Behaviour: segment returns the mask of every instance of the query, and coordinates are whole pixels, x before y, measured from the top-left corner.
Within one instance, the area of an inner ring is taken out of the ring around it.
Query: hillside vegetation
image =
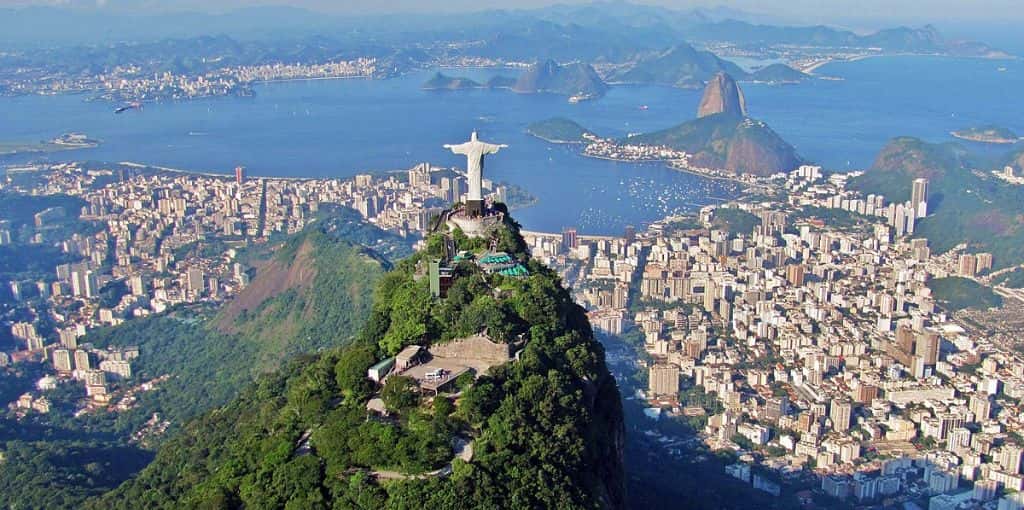
[[[1002,305],[1002,298],[987,287],[967,278],[955,277],[932,279],[926,284],[933,291],[935,299],[943,306],[953,311],[957,311],[968,308],[982,310]]]
[[[457,264],[457,276],[445,299],[431,298],[425,281],[414,278],[418,263],[439,254],[445,244],[439,234],[429,240],[426,250],[402,262],[378,283],[370,319],[351,345],[298,359],[277,373],[266,375],[235,401],[196,420],[159,452],[155,461],[136,478],[91,504],[91,508],[428,508],[621,508],[624,500],[621,455],[623,424],[618,392],[582,309],[574,304],[555,273],[528,258],[517,224],[507,223],[492,233],[495,244],[525,266],[529,276],[513,277],[484,273],[471,260]],[[428,345],[484,329],[497,341],[526,342],[518,360],[493,367],[458,395],[454,404],[447,396],[420,398],[410,391],[408,378],[393,375],[380,391],[366,379],[366,369],[377,360],[410,344]],[[466,238],[457,231],[450,234],[458,249],[480,253],[490,241]],[[366,400],[378,393],[390,412],[386,419],[367,417]],[[455,437],[473,441],[471,462],[452,458]]]

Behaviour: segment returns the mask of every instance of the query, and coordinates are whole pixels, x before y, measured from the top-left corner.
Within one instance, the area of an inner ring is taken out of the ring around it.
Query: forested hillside
[[[574,304],[554,272],[529,259],[516,224],[509,222],[492,231],[490,239],[468,239],[457,230],[430,238],[426,250],[404,261],[377,283],[372,313],[353,344],[298,359],[279,372],[263,377],[238,399],[194,421],[160,450],[155,461],[134,479],[89,504],[89,508],[418,508],[622,508],[624,501],[622,464],[623,422],[618,391],[582,309]],[[414,380],[393,374],[381,388],[366,378],[368,367],[409,345],[434,346],[481,331],[519,351],[517,359],[494,366],[473,378],[460,376],[452,387],[436,395],[416,392]],[[432,297],[425,278],[416,277],[426,261],[442,255],[449,241],[463,254],[454,266],[455,278],[445,297]],[[523,269],[506,274],[484,271],[489,245],[497,248]],[[384,403],[384,416],[366,408],[371,399]]]

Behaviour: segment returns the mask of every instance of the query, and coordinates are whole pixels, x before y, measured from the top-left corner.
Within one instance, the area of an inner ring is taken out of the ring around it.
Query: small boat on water
[[[1002,72],[1006,72],[1007,70],[1007,68],[1005,67],[999,67],[998,66],[997,71]]]
[[[126,111],[136,109],[141,109],[142,107],[141,103],[137,102],[133,102],[122,106],[115,109],[114,114],[120,114]]]
[[[641,111],[645,111],[649,109],[648,105],[644,104],[642,105],[640,105],[639,108]]]

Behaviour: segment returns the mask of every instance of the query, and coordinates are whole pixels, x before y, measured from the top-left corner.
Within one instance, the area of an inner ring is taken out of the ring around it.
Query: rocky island
[[[452,77],[437,71],[433,77],[423,84],[421,88],[425,90],[457,90],[481,88],[481,84],[468,78],[460,77]]]
[[[990,126],[973,127],[951,132],[951,136],[961,139],[976,142],[998,144],[1011,144],[1015,143],[1021,139],[1016,133],[1004,127],[989,125]]]
[[[593,99],[603,96],[608,87],[589,64],[578,62],[561,65],[552,60],[548,60],[533,65],[523,73],[512,87],[513,91],[520,93],[550,93],[569,96],[577,100]]]
[[[498,75],[491,78],[482,84],[469,78],[449,76],[441,72],[437,72],[427,81],[420,88],[426,90],[449,91],[475,89],[511,89],[517,82],[516,78]]]
[[[750,73],[746,76],[745,80],[758,83],[779,84],[789,84],[802,82],[812,78],[811,76],[785,64],[777,63],[769,65]]]

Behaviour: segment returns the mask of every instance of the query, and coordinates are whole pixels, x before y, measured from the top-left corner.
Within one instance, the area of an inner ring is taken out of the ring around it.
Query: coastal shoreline
[[[1010,138],[992,138],[981,136],[974,136],[956,131],[952,131],[948,134],[953,137],[962,140],[979,143],[1002,145],[1012,145],[1024,140],[1024,138],[1008,139]]]
[[[85,143],[75,143],[48,141],[39,143],[0,143],[0,158],[36,154],[34,155],[51,154],[80,150],[96,148],[100,146],[100,142],[96,141]]]
[[[528,135],[545,142],[557,145],[566,145],[570,146],[575,145],[584,145],[587,143],[584,141],[578,141],[560,140],[550,139],[535,133],[529,130],[527,130],[524,132]]]
[[[920,54],[864,54],[844,58],[836,57],[827,57],[819,61],[817,61],[809,65],[798,68],[801,71],[807,74],[815,76],[815,71],[826,65],[836,63],[852,63],[876,57],[909,56],[928,56]]]
[[[370,80],[383,79],[373,76],[360,75],[358,76],[334,76],[312,77],[282,78],[284,79],[255,80],[246,83],[250,85],[259,85],[279,83],[313,81],[332,80],[358,80],[356,79]],[[206,96],[209,97],[225,97],[223,96]]]
[[[739,177],[707,172],[681,164],[681,160],[656,158],[652,159],[627,159],[591,154],[581,151],[576,152],[578,156],[588,158],[619,163],[646,165],[660,164],[672,170],[690,174],[711,180],[723,181],[736,183],[746,188],[758,188],[763,186],[756,183],[747,182]],[[533,133],[527,130],[526,133],[533,137],[554,145],[571,146],[585,146],[588,142],[582,141],[576,142],[551,140]]]
[[[954,59],[1006,60],[1017,60],[1020,58],[1013,55],[988,55],[964,56],[940,53],[910,53],[899,52],[895,53],[876,53],[855,55],[848,57],[824,57],[820,60],[807,65],[798,67],[797,69],[807,74],[817,77],[823,77],[813,73],[818,69],[829,64],[852,63],[872,58],[887,57],[934,57]]]
[[[235,175],[228,173],[222,173],[204,170],[186,169],[175,168],[158,165],[129,161],[121,161],[114,164],[135,169],[180,174],[195,175],[207,177],[218,178],[234,179]],[[289,177],[267,176],[254,176],[248,178],[256,180],[260,179],[277,180],[298,182],[316,180],[332,180],[332,178],[320,177]]]

